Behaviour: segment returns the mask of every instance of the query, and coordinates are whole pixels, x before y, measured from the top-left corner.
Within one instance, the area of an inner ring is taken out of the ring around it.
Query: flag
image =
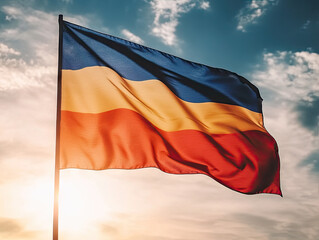
[[[62,59],[60,105],[59,144],[59,169],[73,168],[99,170],[106,169],[133,169],[154,167],[171,174],[204,174],[209,176],[230,189],[246,194],[263,193],[281,194],[279,179],[279,159],[277,145],[274,139],[266,130],[263,123],[262,106],[262,99],[257,88],[247,80],[233,72],[196,63],[122,39],[79,26],[62,20]]]

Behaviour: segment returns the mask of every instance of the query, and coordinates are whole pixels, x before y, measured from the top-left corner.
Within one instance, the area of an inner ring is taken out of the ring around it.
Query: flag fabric
[[[68,22],[62,21],[63,30],[60,126],[59,153],[60,169],[73,168],[98,170],[107,169],[132,169],[154,167],[168,173],[179,174],[205,174],[227,187],[239,192],[248,194],[259,193],[268,193],[281,194],[279,179],[279,159],[277,145],[274,139],[266,130],[263,123],[262,102],[258,89],[246,79],[232,72],[188,61],[172,55],[112,36],[94,31]]]

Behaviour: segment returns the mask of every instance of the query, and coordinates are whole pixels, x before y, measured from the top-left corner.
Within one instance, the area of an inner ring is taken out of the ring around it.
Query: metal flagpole
[[[54,196],[54,200],[53,223],[53,240],[58,240],[58,220],[59,204],[58,206],[59,200],[59,181],[60,157],[60,130],[61,108],[61,82],[62,64],[62,60],[63,30],[63,15],[59,15],[58,21],[59,23],[59,36],[58,59],[58,68],[57,91],[57,108],[56,131],[56,141],[55,164],[55,173]]]

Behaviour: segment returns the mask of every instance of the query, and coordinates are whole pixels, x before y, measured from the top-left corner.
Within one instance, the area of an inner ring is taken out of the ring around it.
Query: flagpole
[[[59,15],[58,21],[59,23],[59,36],[58,59],[58,66],[57,89],[57,105],[56,128],[56,141],[55,164],[55,171],[54,194],[54,200],[53,221],[53,240],[58,240],[58,226],[59,198],[59,194],[60,162],[60,130],[61,108],[61,84],[62,62],[62,58],[63,30],[63,15]]]

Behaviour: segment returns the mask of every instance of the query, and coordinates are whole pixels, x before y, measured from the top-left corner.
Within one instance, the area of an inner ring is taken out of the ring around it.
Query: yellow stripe
[[[154,125],[159,128],[165,131],[175,131],[189,129],[199,130],[211,134],[233,133],[238,131],[255,130],[266,131],[263,127],[262,115],[239,106],[209,102],[207,103],[192,103],[181,100],[168,89],[165,84],[157,80],[137,81],[133,81],[122,78],[116,72],[109,68],[96,66],[77,70],[62,70],[62,110],[85,113],[99,113],[121,108],[129,109],[138,112]]]

